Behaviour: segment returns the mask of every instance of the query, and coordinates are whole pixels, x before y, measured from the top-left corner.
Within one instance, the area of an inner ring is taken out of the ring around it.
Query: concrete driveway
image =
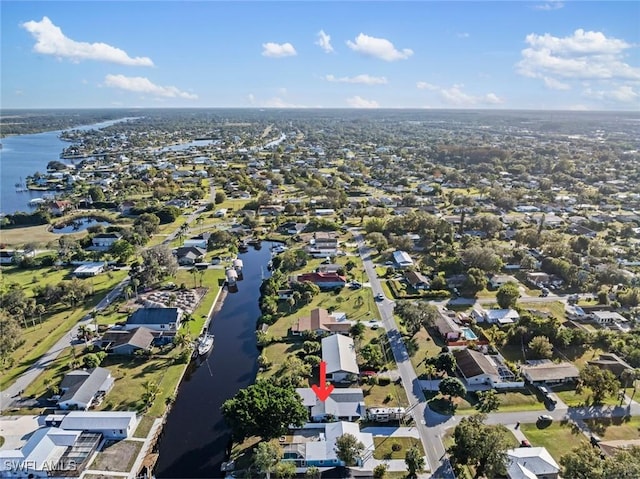
[[[22,447],[28,439],[40,426],[44,424],[44,418],[41,416],[30,415],[28,416],[0,416],[0,436],[4,437],[5,441],[3,445],[0,449],[5,450],[18,449]]]

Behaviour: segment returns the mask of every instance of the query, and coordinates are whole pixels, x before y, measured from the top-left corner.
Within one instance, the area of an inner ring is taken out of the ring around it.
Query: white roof
[[[409,254],[404,251],[398,251],[400,250],[393,252],[394,260],[395,262],[400,265],[407,264],[413,264],[413,261],[409,255]]]
[[[331,373],[344,371],[355,374],[359,374],[359,369],[357,364],[355,348],[353,339],[339,334],[335,334],[322,339],[322,359],[326,364],[326,372]]]
[[[90,430],[117,429],[127,430],[130,425],[135,424],[137,415],[135,411],[72,411],[61,421],[60,428],[67,430],[89,431]]]
[[[21,450],[6,450],[0,451],[0,471],[15,470],[16,466],[16,461],[22,462],[25,468],[32,470],[42,470],[44,466],[49,466],[57,461],[68,448],[74,444],[81,432],[79,431],[67,431],[53,427],[37,429],[26,443]]]
[[[560,467],[549,453],[544,447],[524,447],[507,450],[507,471],[510,479],[534,479],[539,476],[556,474],[560,471]]]
[[[496,322],[500,324],[510,324],[518,320],[519,316],[518,312],[512,309],[490,309],[485,311],[485,315],[488,322]]]

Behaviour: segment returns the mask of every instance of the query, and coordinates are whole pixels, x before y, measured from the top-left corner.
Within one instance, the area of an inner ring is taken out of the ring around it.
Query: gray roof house
[[[70,372],[65,375],[60,385],[60,389],[62,393],[58,403],[59,409],[76,409],[87,410],[98,397],[106,395],[113,385],[114,380],[108,369],[98,367],[91,370],[75,370]]]
[[[578,369],[571,362],[565,362],[555,363],[549,360],[541,360],[536,362],[530,361],[531,364],[521,366],[521,373],[525,379],[534,384],[548,384],[569,382],[577,379],[579,375]]]
[[[521,447],[506,451],[507,458],[506,461],[507,477],[510,479],[555,479],[559,477],[560,467],[547,450],[543,447]]]
[[[500,382],[500,375],[498,369],[489,357],[480,352],[469,349],[460,349],[453,352],[456,362],[457,368],[468,384],[494,384]]]
[[[339,334],[335,334],[321,339],[322,351],[322,359],[326,364],[327,379],[333,382],[353,382],[359,373],[359,369],[357,364],[355,348],[353,339]]]
[[[196,246],[185,246],[179,248],[175,251],[178,264],[183,265],[192,265],[198,262],[202,262],[204,257],[206,253],[206,250]]]
[[[143,326],[154,331],[177,331],[180,326],[183,312],[180,308],[172,307],[174,308],[151,307],[149,308],[140,308],[129,316],[124,327],[126,329],[134,329]]]
[[[109,353],[123,355],[131,355],[140,350],[150,350],[154,337],[151,329],[142,326],[129,330],[116,330],[108,331],[101,337],[101,347]]]
[[[65,415],[60,425],[60,429],[101,433],[105,439],[124,439],[130,437],[134,433],[138,423],[137,413],[134,411],[73,411]]]
[[[331,418],[340,420],[353,421],[365,416],[366,411],[363,391],[359,388],[348,388],[334,389],[325,401],[320,401],[314,392],[311,388],[297,388],[296,392],[301,396],[303,404],[309,411],[310,419],[315,422],[319,422]]]

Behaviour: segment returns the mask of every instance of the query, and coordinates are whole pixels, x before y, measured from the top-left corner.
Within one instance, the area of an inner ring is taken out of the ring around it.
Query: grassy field
[[[592,404],[592,392],[587,388],[581,393],[579,393],[573,389],[566,387],[561,388],[553,388],[553,392],[557,394],[561,399],[564,402],[570,407],[578,407],[590,405]],[[619,400],[616,395],[612,397],[608,397],[603,400],[603,405],[615,405],[619,404]]]
[[[133,466],[136,459],[142,447],[143,443],[138,441],[119,441],[105,448],[100,452],[97,453],[93,462],[90,467],[91,469],[102,470],[106,470],[116,472],[129,472]]]
[[[9,371],[3,371],[0,380],[0,389],[6,388],[20,375],[33,364],[76,324],[94,308],[110,290],[126,276],[126,271],[115,271],[109,275],[105,274],[83,281],[93,281],[94,295],[86,302],[71,310],[59,305],[50,308],[42,317],[42,323],[25,328],[23,334],[24,342],[11,356],[15,362]],[[37,284],[58,283],[67,271],[62,269],[63,273],[46,269],[38,275],[39,279],[37,283],[30,283],[31,287],[23,286],[26,292]],[[26,274],[21,271],[3,271],[3,279],[9,284],[13,282],[21,284],[27,279],[32,277],[34,271]]]
[[[403,386],[399,383],[397,384],[392,382],[389,384],[384,386],[378,385],[362,385],[365,403],[368,407],[378,406],[393,407],[408,407],[409,403]]]
[[[533,446],[540,446],[545,447],[556,461],[559,461],[561,456],[571,450],[571,448],[580,446],[581,444],[591,448],[586,438],[578,429],[567,423],[555,422],[545,428],[539,428],[537,424],[523,424],[519,427],[523,433],[528,439]]]
[[[375,449],[374,454],[374,458],[379,460],[392,459],[404,459],[407,451],[414,446],[418,448],[422,456],[424,454],[424,450],[421,443],[418,439],[410,437],[384,437],[374,436],[374,441]],[[397,450],[392,450],[395,444]]]
[[[41,248],[46,247],[50,242],[58,240],[62,235],[50,232],[49,229],[51,225],[44,225],[32,226],[20,228],[0,229],[0,243],[4,244],[12,248],[18,248],[28,243],[35,243]],[[87,230],[66,235],[75,239],[81,238],[87,235]]]
[[[439,337],[422,328],[416,335],[409,339],[405,337],[405,344],[409,353],[411,362],[416,372],[419,377],[424,374],[426,370],[426,366],[424,361],[426,357],[433,357],[440,353],[444,343]],[[396,315],[396,321],[399,325],[400,319]]]
[[[139,423],[134,434],[134,437],[139,438],[146,438],[150,431],[156,418],[148,415],[143,415],[140,419]]]

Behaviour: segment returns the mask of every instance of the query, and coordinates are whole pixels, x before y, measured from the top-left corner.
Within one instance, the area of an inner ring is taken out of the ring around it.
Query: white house
[[[302,399],[302,403],[309,411],[309,416],[312,421],[318,422],[329,419],[338,420],[355,421],[365,416],[366,411],[363,391],[359,388],[344,388],[334,389],[325,401],[320,401],[313,390],[310,388],[297,388],[296,391]]]
[[[60,425],[60,429],[79,431],[85,431],[101,433],[105,439],[124,439],[133,435],[138,423],[137,415],[135,411],[73,411],[65,415]]]
[[[104,272],[105,266],[105,262],[93,262],[78,266],[72,273],[75,277],[79,278],[83,278],[96,276]]]
[[[521,447],[507,450],[506,454],[507,456],[506,461],[507,477],[510,479],[558,479],[561,468],[544,447]]]
[[[491,324],[497,324],[500,326],[517,322],[519,319],[519,314],[516,310],[510,309],[491,309],[487,310],[481,309],[474,309],[471,314],[473,318],[478,322],[487,322]]]
[[[491,288],[495,289],[499,288],[508,282],[512,282],[516,284],[519,284],[517,279],[510,275],[506,275],[498,274],[492,276],[489,281]]]
[[[121,239],[121,234],[117,232],[111,232],[109,233],[102,233],[98,234],[91,239],[92,245],[92,249],[102,251],[107,251],[112,247],[115,242]]]
[[[409,254],[403,251],[398,250],[393,253],[394,262],[398,265],[398,267],[404,268],[413,266],[414,263]]]
[[[326,364],[327,379],[333,382],[353,382],[359,373],[359,368],[357,364],[354,342],[352,338],[339,334],[335,334],[321,339],[322,351],[322,359]]]
[[[467,384],[486,384],[491,385],[500,382],[500,375],[498,369],[491,359],[480,352],[468,349],[453,350],[453,354],[456,360],[456,366],[458,370],[464,378]]]
[[[109,369],[98,367],[91,370],[75,370],[70,372],[65,375],[60,385],[61,396],[58,402],[59,409],[70,409],[87,410],[93,403],[106,395],[113,386],[114,379],[111,375]]]

